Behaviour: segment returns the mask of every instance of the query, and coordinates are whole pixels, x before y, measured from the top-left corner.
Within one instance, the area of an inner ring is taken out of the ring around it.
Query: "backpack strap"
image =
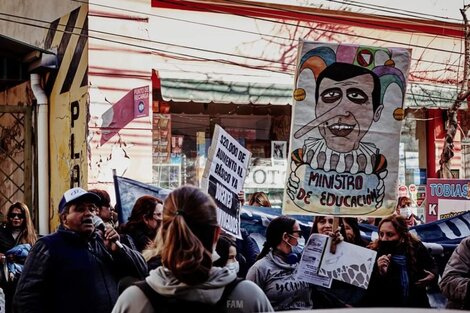
[[[141,289],[151,304],[153,308],[154,312],[165,313],[170,312],[170,308],[172,303],[169,299],[161,295],[151,288],[148,283],[144,280],[137,282],[134,285]],[[227,300],[230,295],[238,284],[245,279],[237,277],[234,281],[225,286],[223,293],[219,301],[215,305],[217,312],[225,312],[227,308]],[[187,304],[191,304],[195,307],[210,307],[210,305],[194,302],[187,302]],[[181,303],[186,301],[178,301]]]
[[[134,285],[141,289],[151,304],[154,312],[157,312],[157,307],[159,312],[165,313],[169,312],[169,307],[167,304],[167,299],[163,296],[158,293],[152,288],[150,286],[145,280],[141,280],[143,281],[136,282]]]

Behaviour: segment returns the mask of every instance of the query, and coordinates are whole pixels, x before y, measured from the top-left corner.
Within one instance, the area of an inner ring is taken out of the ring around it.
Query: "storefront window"
[[[399,185],[408,185],[413,184],[418,185],[426,183],[426,148],[425,115],[422,110],[407,109],[404,121],[403,122],[400,141],[399,152]]]
[[[153,183],[164,188],[175,188],[183,184],[189,184],[200,186],[214,127],[217,123],[252,153],[251,163],[244,187],[246,199],[255,191],[262,191],[268,194],[273,207],[281,207],[287,162],[288,141],[290,121],[290,106],[263,106],[215,104],[180,103],[172,103],[168,114],[154,113],[153,134]]]

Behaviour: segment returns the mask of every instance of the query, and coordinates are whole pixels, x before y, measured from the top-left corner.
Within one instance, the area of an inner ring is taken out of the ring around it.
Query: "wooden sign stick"
[[[336,237],[333,237],[331,243],[330,248],[330,252],[333,254],[335,254],[336,250],[337,241]],[[337,230],[339,226],[339,217],[334,217],[333,224],[333,232],[334,234]]]

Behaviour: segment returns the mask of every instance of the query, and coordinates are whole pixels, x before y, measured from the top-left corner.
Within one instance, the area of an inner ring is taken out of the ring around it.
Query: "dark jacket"
[[[144,259],[139,253],[125,246],[121,249],[111,254],[106,248],[101,238],[94,233],[87,241],[74,232],[60,228],[56,233],[40,238],[31,251],[26,261],[23,272],[18,284],[14,299],[14,307],[18,313],[36,312],[53,313],[57,312],[80,313],[92,312],[101,313],[111,312],[118,296],[118,280],[125,276],[133,276],[142,279],[147,275],[147,267]]]
[[[20,232],[16,240],[12,234],[12,229],[8,225],[4,224],[0,226],[0,253],[7,255],[7,251],[13,248],[19,244],[18,241],[21,240],[22,232]],[[3,290],[5,295],[5,312],[12,312],[11,306],[13,295],[15,291],[17,283],[17,279],[12,280],[7,278],[5,271],[1,271],[0,276],[0,286]],[[11,253],[7,259],[9,260],[8,264],[11,266],[15,263],[24,264],[24,258],[12,258]],[[17,273],[17,278],[19,275]]]
[[[461,241],[452,254],[446,265],[439,285],[443,295],[448,299],[446,307],[448,309],[459,309],[470,310],[470,237],[467,237]]]
[[[138,251],[138,252],[142,252],[154,239],[149,232],[142,228],[146,227],[144,226],[139,227],[140,224],[128,226],[125,224],[120,227],[118,231],[121,236],[122,243]]]
[[[404,290],[401,285],[400,272],[397,265],[392,261],[386,274],[382,276],[378,272],[377,262],[375,262],[373,273],[368,287],[366,295],[362,300],[362,305],[372,307],[403,307],[430,308],[430,304],[426,292],[426,286],[419,286],[415,283],[426,276],[425,270],[432,272],[435,276],[435,284],[437,283],[438,269],[436,264],[433,258],[424,245],[420,241],[413,247],[416,259],[416,265],[413,269],[409,262],[409,257],[400,247],[396,252],[397,255],[406,255],[408,264],[407,269],[409,284],[409,295],[406,299],[402,295]],[[381,252],[379,248],[377,258],[384,254],[390,254],[387,252]],[[396,253],[391,253],[392,257]]]
[[[6,254],[5,253],[19,243],[15,240],[12,234],[12,231],[10,227],[6,225],[1,225],[0,228],[0,253]],[[17,238],[21,238],[21,234]]]
[[[249,269],[256,261],[257,256],[260,252],[258,245],[254,239],[251,236],[245,228],[241,228],[242,239],[236,239],[237,248],[237,252],[239,255],[237,256],[240,266],[239,277],[245,277]]]

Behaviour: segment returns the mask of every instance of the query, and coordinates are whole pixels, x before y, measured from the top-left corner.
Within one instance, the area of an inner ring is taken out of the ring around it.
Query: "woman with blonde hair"
[[[11,205],[7,211],[7,221],[0,229],[0,253],[4,254],[8,250],[19,244],[27,244],[34,245],[37,239],[37,235],[34,227],[32,221],[29,209],[26,204],[20,202],[16,202]]]
[[[258,192],[254,192],[251,196],[248,203],[250,206],[263,207],[271,207],[271,204],[267,195],[266,194],[266,193],[260,191]]]
[[[233,285],[237,278],[236,269],[229,267],[213,267],[212,263],[215,257],[214,249],[221,232],[217,219],[215,202],[209,195],[192,186],[184,186],[172,191],[165,200],[164,204],[162,225],[158,235],[161,239],[157,242],[161,256],[162,266],[150,271],[150,275],[143,281],[127,288],[120,296],[113,310],[114,313],[124,312],[145,313],[164,311],[174,312],[195,311],[199,309],[203,311],[213,308],[222,308],[230,312],[272,312],[273,310],[263,291],[255,283],[245,280]]]

